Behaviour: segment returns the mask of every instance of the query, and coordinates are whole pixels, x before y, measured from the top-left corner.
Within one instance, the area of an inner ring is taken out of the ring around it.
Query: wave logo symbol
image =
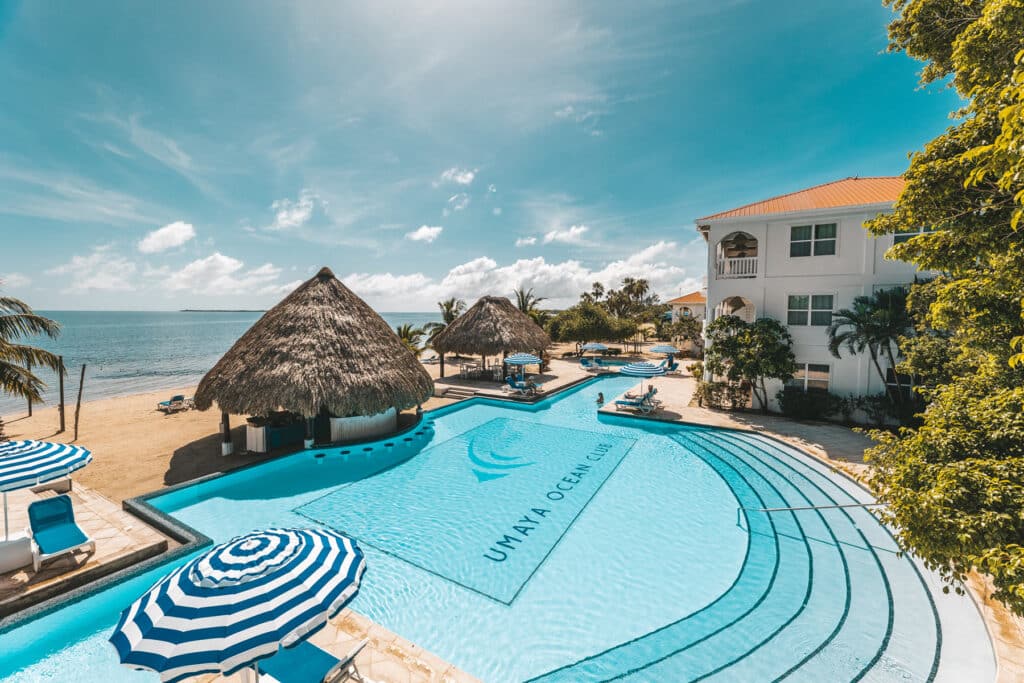
[[[491,450],[486,454],[477,448],[475,439],[468,443],[468,456],[473,466],[473,472],[479,482],[483,482],[502,478],[507,476],[517,469],[535,464],[534,460],[522,462],[524,456],[513,456],[501,455]]]

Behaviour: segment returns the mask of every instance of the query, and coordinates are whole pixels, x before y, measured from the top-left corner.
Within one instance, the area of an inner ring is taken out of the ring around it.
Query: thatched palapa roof
[[[415,356],[404,345],[387,323],[325,267],[264,314],[202,379],[194,398],[197,408],[208,409],[215,400],[221,410],[237,414],[264,415],[280,408],[309,417],[316,416],[324,406],[335,416],[372,415],[393,407],[402,410],[426,401],[433,392],[433,381]]]
[[[506,297],[484,296],[435,337],[431,346],[439,353],[454,353],[470,355],[494,355],[517,352],[538,352],[548,347],[551,343],[549,336],[526,314],[521,311]]]

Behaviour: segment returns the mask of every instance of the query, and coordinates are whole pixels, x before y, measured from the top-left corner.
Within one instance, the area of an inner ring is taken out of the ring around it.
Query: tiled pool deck
[[[24,608],[75,588],[164,552],[172,541],[103,496],[76,483],[70,493],[74,508],[76,521],[83,530],[96,544],[96,551],[92,554],[81,552],[45,563],[38,574],[30,566],[0,575],[0,624],[4,617]],[[27,508],[32,501],[53,493],[36,494],[27,489],[8,493],[8,503],[11,530],[22,530],[28,526]]]

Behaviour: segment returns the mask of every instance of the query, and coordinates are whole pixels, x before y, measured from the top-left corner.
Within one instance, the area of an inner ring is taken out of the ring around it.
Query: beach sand
[[[257,455],[245,454],[245,416],[231,415],[231,421],[235,455],[221,456],[220,414],[216,407],[206,411],[191,410],[168,415],[156,410],[156,404],[175,394],[193,395],[196,387],[183,387],[126,396],[84,401],[81,408],[77,443],[92,451],[94,458],[90,465],[74,474],[74,479],[116,502],[212,473],[223,472],[274,457],[280,453]],[[59,418],[56,406],[36,406],[30,418],[25,412],[4,415],[5,433],[9,439],[35,439],[59,442],[71,442],[73,437],[74,403],[67,407],[65,432],[58,434]],[[445,399],[432,399],[423,406],[428,409],[451,402]],[[437,365],[424,365],[432,377],[437,377],[439,369]]]

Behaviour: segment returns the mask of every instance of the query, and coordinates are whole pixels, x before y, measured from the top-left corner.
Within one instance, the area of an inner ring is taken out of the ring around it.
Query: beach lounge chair
[[[260,683],[340,683],[346,681],[363,681],[371,683],[358,672],[355,663],[355,657],[368,645],[368,640],[363,640],[343,658],[339,659],[306,640],[292,647],[280,649],[276,654],[258,664],[261,674],[259,678]]]
[[[194,405],[193,400],[183,395],[174,395],[167,401],[158,402],[158,409],[168,414],[180,411],[191,409]]]
[[[510,376],[506,378],[506,383],[505,390],[517,396],[529,396],[533,394],[535,390],[533,385],[526,382],[517,381],[514,377]]]
[[[72,502],[68,494],[36,501],[29,505],[28,511],[32,541],[33,569],[38,572],[43,562],[61,556],[73,553],[77,550],[86,549],[90,552],[95,552],[95,542],[88,537],[75,522]]]
[[[586,371],[591,372],[597,372],[598,368],[590,359],[584,358],[580,358],[580,364]]]

